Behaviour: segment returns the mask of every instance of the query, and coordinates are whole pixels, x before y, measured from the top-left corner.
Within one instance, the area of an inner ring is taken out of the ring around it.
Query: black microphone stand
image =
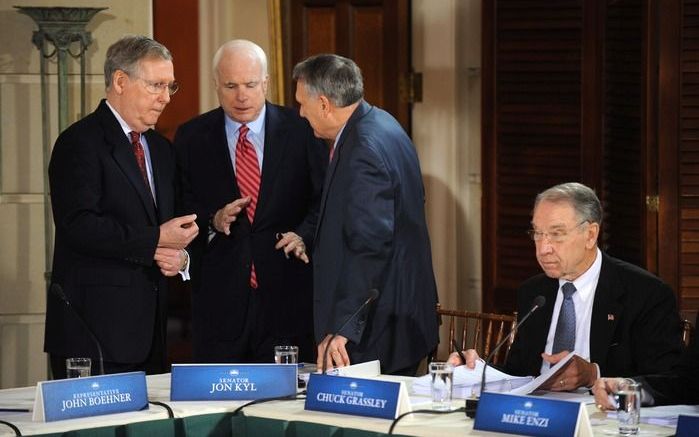
[[[483,392],[485,388],[486,372],[489,363],[498,352],[503,345],[509,340],[511,336],[515,334],[525,321],[539,308],[545,304],[545,298],[540,295],[534,299],[532,307],[529,311],[515,326],[508,335],[499,342],[487,357],[484,363],[481,379],[479,397]],[[465,405],[466,411],[466,415],[471,418],[475,417],[476,412],[478,405],[479,399],[472,395],[472,397],[467,399]]]

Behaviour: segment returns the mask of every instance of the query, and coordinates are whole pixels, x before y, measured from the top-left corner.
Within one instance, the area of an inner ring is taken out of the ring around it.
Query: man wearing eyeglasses
[[[535,296],[545,296],[546,304],[533,313],[529,319],[518,331],[505,367],[506,372],[516,375],[538,375],[573,351],[577,356],[566,365],[563,372],[542,388],[557,391],[567,391],[582,387],[591,387],[599,376],[648,374],[669,370],[678,360],[681,350],[681,326],[673,291],[658,278],[638,267],[604,254],[597,245],[603,214],[600,202],[593,190],[579,183],[564,183],[545,190],[536,197],[530,234],[535,244],[536,258],[544,272],[524,282],[517,293],[518,315],[528,314]],[[474,350],[465,352],[467,366],[473,367],[478,356]],[[460,362],[458,355],[453,354],[449,360]]]
[[[94,112],[66,129],[57,139],[48,168],[56,235],[51,286],[47,299],[45,351],[49,353],[54,378],[66,377],[66,357],[91,357],[93,375],[99,371],[99,348],[103,354],[105,374],[141,370],[151,373],[164,373],[165,342],[166,276],[188,275],[188,255],[183,249],[199,232],[193,215],[174,218],[175,159],[171,144],[152,129],[177,88],[171,56],[167,48],[152,39],[140,36],[129,36],[118,41],[108,48],[104,67],[106,95]]]

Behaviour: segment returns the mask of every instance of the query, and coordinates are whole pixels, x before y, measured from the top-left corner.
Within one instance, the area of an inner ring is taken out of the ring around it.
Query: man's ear
[[[121,70],[116,70],[112,77],[112,89],[118,94],[122,94],[127,81],[129,80],[129,76],[125,72]]]
[[[322,111],[324,115],[326,115],[330,112],[331,108],[331,105],[329,100],[326,96],[322,95],[320,97],[319,95],[320,105],[321,111]]]
[[[587,227],[586,246],[589,249],[596,247],[599,235],[600,227],[599,223],[589,223]]]

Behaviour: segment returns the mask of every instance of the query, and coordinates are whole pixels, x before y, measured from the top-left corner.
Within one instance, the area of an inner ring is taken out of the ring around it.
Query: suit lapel
[[[619,316],[622,312],[624,306],[619,302],[625,292],[607,255],[602,254],[602,262],[599,280],[596,288],[592,312],[590,332],[590,355],[591,362],[596,362],[602,364],[606,363],[607,352],[611,344],[618,320]]]
[[[229,180],[220,182],[230,184],[231,190],[236,198],[240,198],[240,192],[237,185],[237,181],[233,166],[232,159],[228,145],[225,127],[225,119],[226,115],[220,106],[212,127],[202,143],[202,147],[203,153],[211,153],[214,160],[213,162],[217,162],[226,167],[226,172],[229,176]],[[211,150],[208,150],[210,146]]]
[[[266,104],[265,124],[264,156],[261,177],[261,182],[255,214],[255,222],[259,223],[258,219],[263,217],[270,203],[268,197],[273,196],[273,183],[279,167],[285,153],[288,126],[282,121],[278,111],[273,105]]]
[[[153,174],[154,190],[157,201],[155,206],[161,223],[170,218],[172,213],[172,209],[174,206],[174,187],[171,186],[164,174],[164,170],[162,166],[169,158],[163,155],[165,151],[161,145],[161,139],[156,136],[152,130],[148,130],[145,134],[147,138],[151,159],[151,166]]]
[[[327,198],[330,187],[334,178],[335,173],[343,154],[345,148],[344,145],[346,139],[355,128],[358,121],[366,115],[373,107],[362,100],[350,117],[339,139],[331,161],[327,170],[323,186],[317,226],[314,237],[314,242],[318,242],[318,234],[322,225]],[[347,147],[352,146],[349,143]]]
[[[155,207],[151,193],[145,185],[133,151],[132,145],[127,138],[113,114],[103,100],[98,108],[105,134],[105,141],[112,149],[112,156],[117,164],[121,169],[138,195],[150,220],[157,225],[158,222]]]

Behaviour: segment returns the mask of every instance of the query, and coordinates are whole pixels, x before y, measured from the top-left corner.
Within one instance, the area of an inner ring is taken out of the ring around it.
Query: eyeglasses
[[[141,80],[145,85],[146,90],[151,94],[161,94],[166,90],[170,96],[174,95],[179,89],[179,84],[175,81],[169,83],[159,82],[155,82],[138,77],[137,79]]]
[[[557,229],[550,232],[543,232],[533,229],[528,230],[527,233],[533,241],[538,242],[548,239],[551,242],[556,243],[560,243],[565,241],[567,237],[571,232],[579,227],[584,224],[589,223],[588,219],[579,223],[575,226],[569,230],[563,229]]]

